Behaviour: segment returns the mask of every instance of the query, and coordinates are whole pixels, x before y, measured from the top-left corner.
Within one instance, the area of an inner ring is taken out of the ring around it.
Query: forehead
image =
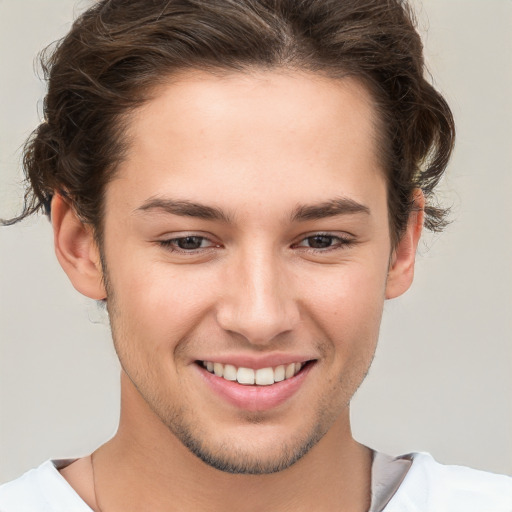
[[[219,75],[203,72],[185,72],[153,90],[152,98],[130,116],[127,129],[128,147],[126,158],[119,167],[118,181],[107,188],[107,198],[113,194],[109,189],[125,188],[126,197],[135,195],[140,200],[163,193],[194,200],[206,197],[212,201],[228,201],[235,207],[248,201],[263,201],[276,195],[284,202],[301,203],[324,200],[326,196],[349,196],[358,201],[364,183],[371,188],[377,182],[381,186],[383,179],[376,147],[376,121],[371,96],[361,83],[352,78],[332,79],[309,73],[286,71],[262,71]]]

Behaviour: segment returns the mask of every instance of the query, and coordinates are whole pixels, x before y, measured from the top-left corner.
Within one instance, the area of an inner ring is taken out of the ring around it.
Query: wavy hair
[[[42,53],[41,61],[48,87],[44,103],[44,119],[25,143],[23,165],[27,180],[24,209],[19,216],[3,222],[8,225],[44,208],[47,212],[54,193],[65,194],[84,223],[90,223],[101,243],[104,192],[126,150],[124,131],[130,113],[150,98],[150,91],[174,73],[188,69],[244,72],[251,69],[289,68],[321,73],[334,78],[357,77],[368,87],[373,97],[380,126],[379,149],[387,181],[391,236],[396,241],[404,229],[411,211],[413,189],[420,188],[426,196],[425,227],[438,232],[445,226],[447,210],[435,205],[434,190],[443,174],[453,148],[455,131],[453,118],[448,104],[426,79],[422,45],[411,9],[404,0],[131,0],[102,0],[76,19],[68,35]]]

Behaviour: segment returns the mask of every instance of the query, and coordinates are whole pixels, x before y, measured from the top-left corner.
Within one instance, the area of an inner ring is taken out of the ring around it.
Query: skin
[[[415,254],[423,220],[421,212],[412,214],[405,233],[395,247],[391,245],[385,183],[375,140],[378,124],[368,91],[354,79],[333,80],[305,73],[275,70],[220,76],[188,71],[155,90],[153,97],[128,120],[129,149],[116,177],[106,188],[103,250],[106,278],[90,226],[83,225],[60,195],[54,198],[52,209],[57,257],[76,288],[91,299],[107,299],[115,346],[123,368],[121,419],[117,435],[94,453],[95,492],[90,458],[83,458],[61,472],[91,507],[102,512],[141,510],[275,510],[368,510],[371,452],[351,438],[349,402],[368,371],[375,350],[384,301],[404,293],[412,282]],[[236,407],[214,392],[203,380],[196,360],[220,361],[233,355],[255,359],[268,355],[314,360],[298,391],[278,406],[268,409]],[[219,218],[202,218],[190,210],[189,202],[216,209]],[[188,235],[198,245],[194,251],[178,247]],[[186,202],[187,215],[168,204]],[[325,206],[341,202],[343,207],[335,214]],[[418,191],[414,198],[421,211],[423,199]]]

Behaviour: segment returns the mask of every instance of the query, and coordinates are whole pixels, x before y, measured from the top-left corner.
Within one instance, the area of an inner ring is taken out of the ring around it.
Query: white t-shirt
[[[428,453],[415,453],[398,457],[392,457],[375,452],[372,468],[372,504],[369,512],[512,512],[512,478],[458,466],[448,466],[437,463]],[[0,486],[0,512],[91,512],[91,510],[61,475],[56,466],[62,466],[62,461],[47,461],[37,468],[29,471],[16,480]]]

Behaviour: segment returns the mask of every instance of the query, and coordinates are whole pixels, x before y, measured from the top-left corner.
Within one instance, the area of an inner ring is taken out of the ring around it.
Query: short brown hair
[[[447,103],[425,78],[422,42],[416,30],[413,14],[404,0],[101,0],[79,17],[68,34],[52,49],[43,53],[42,66],[49,86],[44,103],[44,119],[24,146],[24,168],[28,183],[23,214],[3,223],[12,223],[48,206],[56,191],[67,196],[83,221],[91,224],[101,242],[104,188],[113,177],[124,152],[123,122],[131,111],[148,99],[148,92],[175,72],[188,69],[247,71],[251,68],[269,69],[283,67],[322,73],[332,77],[355,76],[364,82],[372,94],[382,128],[381,156],[388,184],[388,202],[392,238],[399,239],[413,206],[412,191],[420,187],[426,196],[425,225],[432,230],[441,230],[445,224],[446,210],[432,204],[433,192],[445,169],[454,144],[454,122]]]

